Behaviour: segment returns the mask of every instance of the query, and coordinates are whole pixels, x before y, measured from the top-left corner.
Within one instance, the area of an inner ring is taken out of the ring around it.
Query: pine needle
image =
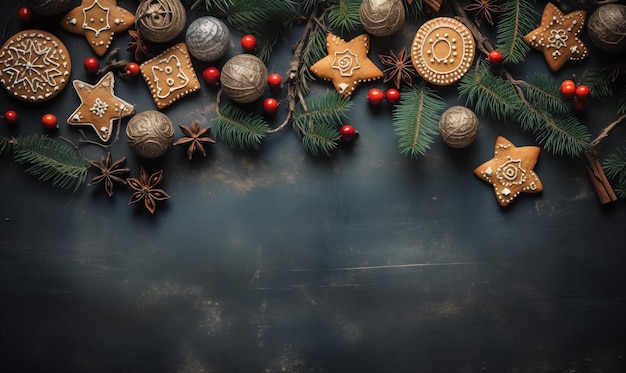
[[[332,151],[337,147],[337,141],[339,138],[339,132],[336,127],[323,124],[317,124],[314,126],[306,130],[302,135],[302,142],[305,150],[315,157],[319,157],[321,155],[326,156],[330,156]]]
[[[231,148],[244,150],[248,149],[257,150],[270,127],[268,123],[260,116],[248,113],[232,105],[224,105],[220,110],[219,115],[212,120],[215,122],[216,136],[226,142]]]
[[[393,111],[393,122],[394,130],[398,138],[399,147],[403,155],[413,158],[426,154],[432,143],[434,138],[438,133],[438,125],[439,117],[445,106],[443,100],[422,83],[411,88],[403,89],[401,96],[401,100],[395,107]]]
[[[300,87],[304,93],[309,93],[309,82],[315,80],[315,76],[311,72],[309,68],[315,63],[325,57],[327,53],[326,46],[326,34],[320,27],[316,27],[314,31],[312,32],[308,42],[303,51],[303,62],[299,74],[299,79]]]
[[[55,141],[47,137],[31,135],[31,136],[16,138],[14,149],[14,155],[15,159],[18,163],[28,165],[26,172],[38,177],[42,181],[47,182],[51,182],[53,186],[59,187],[65,189],[73,188],[74,193],[84,182],[87,175],[88,164],[85,158],[74,148],[64,144]]]
[[[597,100],[603,100],[613,95],[613,80],[611,79],[610,72],[600,68],[593,68],[589,69],[585,78],[585,83],[590,89],[591,97]]]
[[[423,0],[417,0],[410,3],[406,1],[402,1],[405,7],[405,12],[408,19],[411,19],[415,21],[419,21],[424,14],[423,4]]]
[[[603,163],[603,168],[607,177],[616,181],[616,184],[614,190],[620,198],[626,198],[626,147],[621,149],[618,149],[607,157]]]
[[[621,92],[618,98],[618,113],[616,113],[620,116],[626,114],[626,90],[625,90]]]
[[[459,96],[466,96],[466,106],[471,107],[473,106],[476,113],[482,115],[492,115],[495,119],[502,120],[513,116],[520,105],[520,101],[513,85],[509,82],[492,74],[490,69],[482,63],[479,67],[469,70],[461,80],[459,84]]]
[[[570,111],[570,106],[564,99],[559,90],[559,86],[548,75],[537,73],[529,76],[525,84],[526,97],[531,105],[544,109],[556,115],[563,115]]]
[[[539,16],[533,5],[525,0],[517,0],[515,1],[505,1],[502,5],[502,13],[499,18],[497,26],[497,40],[496,47],[502,54],[504,58],[503,62],[506,63],[516,64],[524,61],[531,48],[523,41],[523,37],[536,27],[536,20]]]
[[[328,26],[337,34],[344,35],[353,31],[360,25],[360,20],[359,11],[362,0],[333,0],[329,8],[328,19]]]

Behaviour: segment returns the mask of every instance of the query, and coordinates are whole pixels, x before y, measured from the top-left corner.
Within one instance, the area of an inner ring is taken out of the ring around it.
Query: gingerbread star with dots
[[[508,206],[521,193],[538,193],[542,191],[543,187],[539,178],[533,170],[537,162],[540,151],[540,147],[532,146],[517,147],[504,137],[499,136],[496,141],[493,158],[475,169],[474,174],[488,183],[492,184],[498,203],[503,207]]]
[[[327,37],[327,45],[328,55],[314,64],[310,69],[317,77],[332,81],[335,88],[342,96],[347,97],[352,94],[360,82],[364,81],[368,81],[381,78],[385,74],[368,58],[369,44],[369,36],[365,34],[360,35],[347,42],[338,36],[329,33]]]
[[[113,72],[108,72],[95,86],[79,80],[73,80],[73,85],[81,100],[80,106],[68,117],[67,122],[70,125],[85,125],[90,126],[95,130],[99,137],[103,142],[107,142],[111,137],[114,121],[131,115],[135,113],[134,106],[114,95],[114,76]]]
[[[542,51],[547,62],[552,71],[557,72],[568,60],[581,60],[587,58],[588,54],[588,50],[579,37],[585,22],[586,12],[582,10],[572,12],[565,15],[558,7],[551,3],[547,3],[544,9],[540,26],[523,37],[527,44],[536,49]]]
[[[81,5],[72,9],[61,21],[61,27],[70,32],[84,36],[95,53],[99,56],[103,56],[109,48],[114,34],[127,30],[135,24],[135,16],[127,10],[117,6],[117,0],[82,0]]]

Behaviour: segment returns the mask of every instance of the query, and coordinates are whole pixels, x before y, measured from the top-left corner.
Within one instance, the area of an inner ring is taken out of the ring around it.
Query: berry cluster
[[[563,97],[569,100],[573,100],[573,106],[576,111],[582,111],[586,108],[588,104],[588,100],[590,96],[590,91],[589,87],[583,84],[576,84],[573,80],[567,79],[562,82],[560,87],[560,91]]]

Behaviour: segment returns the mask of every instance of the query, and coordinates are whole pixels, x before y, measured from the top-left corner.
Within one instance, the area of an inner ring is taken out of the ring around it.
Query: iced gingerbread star
[[[103,56],[109,48],[114,34],[127,30],[135,24],[135,16],[127,10],[117,6],[117,0],[82,0],[81,5],[72,9],[61,21],[61,27],[70,32],[84,36],[95,53],[99,56]]]
[[[532,146],[517,147],[504,137],[499,136],[496,141],[493,158],[475,169],[474,174],[492,185],[499,204],[503,207],[508,206],[521,193],[538,193],[542,191],[543,187],[539,178],[533,170],[537,162],[540,151],[540,147]]]
[[[369,44],[369,36],[365,34],[360,35],[347,42],[338,36],[329,33],[327,37],[327,45],[328,55],[311,66],[311,70],[317,77],[332,81],[334,86],[338,93],[345,97],[350,96],[354,91],[360,82],[373,80],[383,77],[383,72],[368,58]]]
[[[73,85],[81,100],[81,105],[67,118],[67,123],[71,125],[85,125],[90,126],[95,130],[99,137],[103,142],[107,142],[111,137],[114,121],[131,115],[135,113],[134,106],[114,95],[114,76],[113,72],[108,72],[95,86],[79,80],[73,80]]]
[[[565,15],[558,7],[551,3],[547,3],[544,9],[540,26],[523,37],[524,41],[532,47],[543,52],[546,61],[553,72],[557,72],[568,60],[581,60],[587,58],[588,54],[588,50],[579,37],[585,21],[586,12],[581,10],[572,12]]]

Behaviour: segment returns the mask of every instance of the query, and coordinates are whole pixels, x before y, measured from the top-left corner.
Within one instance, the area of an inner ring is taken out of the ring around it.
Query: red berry
[[[140,66],[135,62],[131,62],[127,64],[126,69],[127,74],[132,77],[139,75],[140,71]]]
[[[585,99],[581,99],[577,97],[575,99],[574,97],[573,104],[574,110],[579,111],[579,112],[583,111],[587,108],[588,104],[588,101]]]
[[[43,127],[47,130],[51,130],[59,128],[56,116],[53,114],[47,113],[49,114],[44,114],[42,117],[42,123]]]
[[[280,74],[276,73],[273,73],[268,76],[268,85],[272,88],[277,89],[281,87],[282,81],[282,77]]]
[[[400,101],[401,95],[400,96],[400,91],[395,88],[388,88],[385,93],[386,100],[391,104],[395,104]]]
[[[95,73],[98,71],[99,67],[99,63],[97,59],[93,57],[88,57],[84,62],[84,66],[85,70],[89,73]]]
[[[560,87],[560,91],[563,96],[568,99],[569,99],[573,98],[576,94],[576,87],[575,83],[571,80],[567,80],[563,81]]]
[[[34,22],[33,21],[33,13],[32,11],[29,7],[25,6],[18,9],[18,16],[21,22],[26,24]]]
[[[252,35],[251,34],[247,34],[242,37],[241,41],[241,45],[243,49],[247,52],[253,52],[255,51],[257,46],[257,42],[256,38]]]
[[[11,110],[9,110],[4,113],[4,120],[7,124],[12,125],[16,124],[19,118],[18,119],[18,115],[15,111]]]
[[[590,88],[587,86],[582,84],[577,87],[575,92],[576,98],[580,99],[581,100],[586,100],[589,98],[590,94]]]
[[[493,65],[499,65],[502,63],[503,59],[503,57],[500,51],[496,50],[492,50],[488,55],[488,58],[489,62]]]
[[[369,90],[367,99],[368,98],[369,102],[375,105],[379,104],[385,99],[385,95],[382,90],[381,90],[377,88],[373,88]]]
[[[263,103],[263,107],[264,111],[268,114],[273,114],[277,109],[279,104],[276,100],[276,99],[269,97],[271,98],[266,98]]]
[[[340,139],[346,141],[350,141],[354,139],[357,135],[358,133],[352,125],[343,125],[340,130]]]
[[[202,75],[204,81],[209,84],[215,84],[219,82],[220,80],[220,72],[218,68],[216,67],[208,67],[203,70]]]

